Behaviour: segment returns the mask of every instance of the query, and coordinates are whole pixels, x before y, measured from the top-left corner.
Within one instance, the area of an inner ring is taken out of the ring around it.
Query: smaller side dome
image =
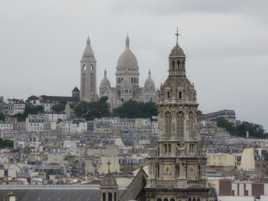
[[[148,76],[148,77],[145,82],[144,86],[144,90],[147,91],[155,91],[155,84],[151,77],[151,72],[149,69]]]
[[[111,88],[111,84],[107,77],[107,72],[105,69],[104,73],[104,77],[101,82],[100,84],[100,88]]]

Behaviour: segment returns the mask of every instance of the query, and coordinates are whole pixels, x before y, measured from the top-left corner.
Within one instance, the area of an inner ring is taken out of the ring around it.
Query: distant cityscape
[[[147,197],[158,197],[157,201],[175,201],[171,192],[167,200],[164,193],[159,195],[151,189],[161,189],[165,192],[166,188],[173,189],[187,189],[188,195],[180,201],[223,200],[227,197],[245,197],[262,200],[268,199],[268,135],[260,125],[237,119],[235,110],[225,109],[206,114],[197,110],[196,93],[194,87],[186,77],[185,68],[185,56],[181,47],[176,43],[169,56],[169,76],[164,85],[156,89],[150,69],[144,86],[139,87],[139,68],[137,58],[130,48],[130,40],[127,35],[124,52],[119,57],[116,69],[116,86],[112,87],[105,71],[103,79],[100,84],[98,93],[96,82],[97,62],[92,48],[90,39],[87,40],[80,64],[81,79],[80,90],[77,86],[70,92],[70,96],[33,95],[24,100],[0,98],[0,200],[10,201],[29,200],[64,200],[75,195],[75,200],[99,200],[103,201],[132,200],[154,200]]]

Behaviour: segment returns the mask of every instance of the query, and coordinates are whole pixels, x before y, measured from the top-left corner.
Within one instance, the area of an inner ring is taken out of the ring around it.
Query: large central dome
[[[138,63],[136,57],[130,49],[129,46],[129,38],[127,35],[126,42],[126,47],[124,51],[120,56],[117,63],[117,70],[122,71],[138,71]]]

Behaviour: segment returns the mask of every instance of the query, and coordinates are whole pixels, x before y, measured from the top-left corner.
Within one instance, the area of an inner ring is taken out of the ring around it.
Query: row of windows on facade
[[[171,154],[172,152],[172,148],[173,144],[165,144],[161,145],[163,146],[163,153],[166,154]],[[195,144],[189,144],[189,152],[192,153],[196,151],[195,148],[196,147]],[[177,144],[178,149],[180,146],[180,144]],[[159,149],[158,152],[159,154]]]
[[[102,201],[117,201],[117,193],[115,192],[111,193],[113,192],[107,192],[109,193],[103,192],[102,195]]]
[[[132,78],[129,78],[130,83],[133,84],[138,84],[138,78],[134,77],[130,77]],[[121,77],[119,78],[117,78],[117,82],[118,84],[123,83],[121,82],[125,79]]]
[[[185,64],[185,61],[179,61],[179,60],[175,62],[173,59],[172,64],[172,71],[174,71],[178,70],[178,71],[182,69],[182,71]]]
[[[157,201],[175,201],[175,199],[173,198],[169,199],[165,198],[164,199],[158,198]],[[200,198],[188,198],[188,201],[200,201]]]
[[[85,63],[82,68],[84,72],[85,71],[87,70],[87,67]],[[93,71],[94,69],[94,65],[92,63],[90,66],[90,71]]]
[[[183,136],[184,134],[184,124],[185,116],[183,112],[181,111],[179,112],[178,112],[176,116],[176,120],[177,132],[179,136]],[[171,112],[167,111],[165,114],[165,131],[168,135],[169,134],[171,133],[172,123],[172,117]],[[195,119],[194,121],[194,116],[193,112],[189,112],[189,127],[191,131],[194,127],[194,125]]]

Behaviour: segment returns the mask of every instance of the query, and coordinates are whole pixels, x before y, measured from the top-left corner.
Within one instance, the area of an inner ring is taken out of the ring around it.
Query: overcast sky
[[[181,34],[179,41],[187,56],[187,73],[190,80],[194,82],[197,89],[200,108],[204,113],[224,109],[235,109],[239,119],[263,124],[268,130],[268,95],[267,91],[268,79],[268,2],[264,0],[255,1],[251,0],[199,0],[96,0],[0,0],[1,4],[0,11],[0,94],[7,99],[12,97],[25,98],[31,95],[69,95],[74,86],[79,86],[80,59],[85,46],[87,36],[90,36],[92,44],[97,60],[98,82],[102,79],[104,69],[108,70],[108,76],[113,84],[115,83],[115,69],[118,57],[123,52],[126,33],[130,35],[130,45],[138,60],[142,86],[147,76],[147,72],[150,68],[157,87],[167,77],[168,63],[168,55],[175,44],[175,38],[174,33],[178,24]]]

